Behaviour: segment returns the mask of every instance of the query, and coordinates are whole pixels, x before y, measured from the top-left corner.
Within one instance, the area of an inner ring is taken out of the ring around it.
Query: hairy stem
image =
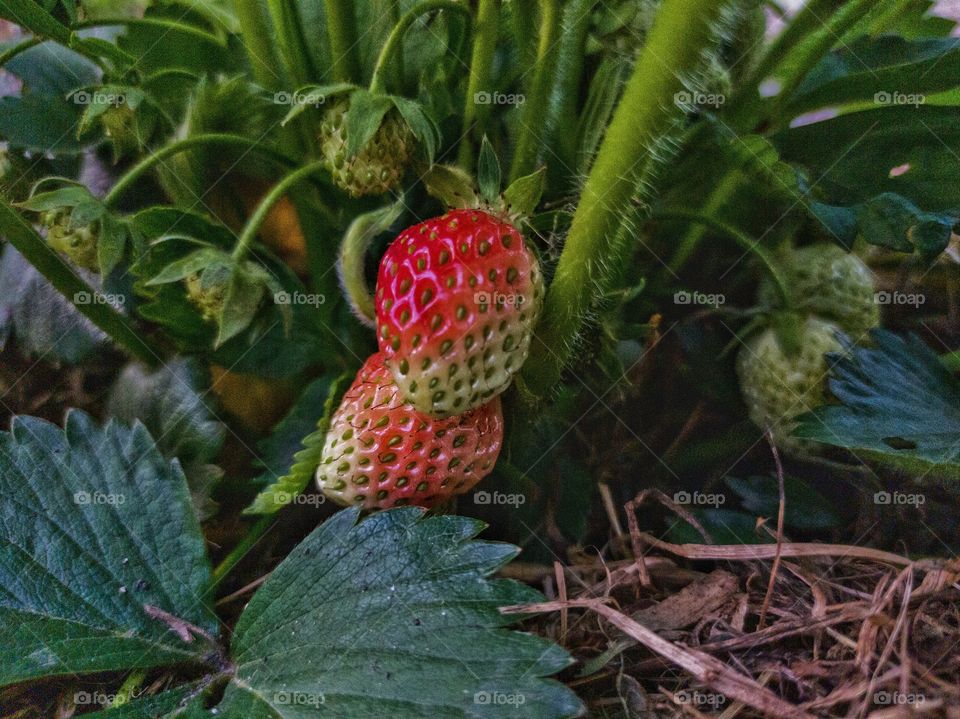
[[[205,133],[186,138],[168,145],[143,159],[127,171],[113,186],[102,201],[107,208],[113,206],[124,192],[130,188],[141,176],[171,156],[203,145],[224,145],[242,147],[267,154],[279,162],[289,165],[292,161],[277,151],[254,140],[238,135],[218,133]]]
[[[355,315],[365,324],[375,328],[376,318],[374,298],[366,282],[364,271],[366,253],[372,240],[397,219],[405,207],[401,201],[387,207],[357,216],[344,236],[341,245],[338,263],[338,273],[343,291]]]
[[[20,253],[38,271],[85,316],[120,346],[133,356],[151,367],[156,367],[160,362],[164,352],[145,337],[141,337],[129,323],[128,319],[106,302],[90,301],[100,294],[80,277],[5,200],[0,199],[0,232]],[[79,297],[86,297],[88,301],[80,302]]]
[[[557,0],[540,0],[541,22],[538,49],[528,96],[525,100],[519,130],[519,136],[510,171],[510,180],[512,181],[533,171],[541,147],[542,123],[548,112],[549,97],[556,71],[556,59],[560,22],[559,4]]]
[[[657,141],[681,113],[673,98],[684,87],[682,79],[698,68],[704,51],[714,39],[713,26],[723,7],[714,0],[664,0],[648,40],[628,82],[586,181],[545,304],[543,317],[537,330],[534,349],[524,369],[524,376],[533,393],[543,396],[558,383],[563,368],[572,356],[575,342],[596,298],[604,294],[606,268],[617,261],[617,238],[624,212],[629,208],[639,164],[645,160]]]
[[[128,18],[117,17],[119,18],[101,18],[77,21],[71,25],[73,29],[117,26],[134,27],[153,27],[180,32],[191,35],[206,42],[220,46],[227,44],[223,39],[208,31],[191,24],[177,21],[172,19],[156,17]]]
[[[411,25],[421,16],[427,13],[438,10],[449,10],[463,13],[470,17],[469,8],[457,0],[425,0],[415,6],[401,17],[392,30],[378,56],[372,76],[369,88],[372,93],[385,93],[385,71],[392,63],[394,56],[399,56],[404,35]]]
[[[325,161],[316,161],[302,167],[286,176],[272,188],[262,199],[253,213],[248,219],[242,230],[232,254],[234,260],[240,260],[245,256],[253,242],[262,224],[273,207],[293,186],[315,173],[325,171]]]
[[[476,21],[474,26],[473,43],[464,111],[462,131],[458,156],[459,165],[468,171],[472,169],[474,156],[471,138],[480,137],[484,132],[490,109],[488,104],[477,104],[478,94],[489,90],[490,71],[498,38],[501,0],[480,0]]]
[[[284,81],[275,47],[271,40],[273,32],[272,21],[263,4],[244,0],[234,0],[233,8],[239,22],[246,55],[256,82],[267,89],[280,89]]]
[[[325,0],[325,4],[328,36],[332,55],[331,60],[334,78],[337,82],[358,82],[360,78],[360,67],[355,16],[354,11],[354,3],[350,0]]]

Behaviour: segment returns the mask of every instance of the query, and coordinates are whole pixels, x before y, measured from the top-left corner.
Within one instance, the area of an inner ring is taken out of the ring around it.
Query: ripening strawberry
[[[402,177],[413,153],[416,138],[397,110],[389,111],[374,135],[365,146],[353,156],[349,155],[346,128],[346,117],[349,105],[346,101],[338,101],[326,112],[320,128],[321,152],[335,184],[355,197],[385,193],[395,187]]]
[[[800,330],[798,350],[791,355],[782,345],[775,329],[769,328],[752,339],[740,350],[737,360],[737,370],[741,392],[753,423],[762,428],[769,427],[778,446],[790,449],[802,449],[805,445],[790,435],[795,426],[794,418],[821,405],[826,401],[829,363],[825,353],[842,351],[842,346],[836,335],[839,329],[835,324],[811,317],[807,319]]]
[[[439,420],[419,412],[403,400],[390,372],[384,365],[383,355],[377,352],[363,366],[332,417],[316,476],[319,487],[327,497],[340,504],[382,509],[404,504],[429,506],[470,489],[491,471],[497,459],[503,440],[503,420],[498,397],[478,408],[454,417]]]
[[[868,332],[880,324],[880,312],[875,297],[874,277],[872,271],[857,255],[847,252],[837,245],[817,244],[794,250],[786,267],[786,278],[795,300],[797,309],[804,310],[835,323],[856,343],[868,339]],[[760,303],[769,306],[776,306],[776,294],[770,282],[763,282],[759,292]]]
[[[478,407],[506,389],[528,355],[532,332],[542,301],[542,282],[536,257],[525,245],[520,232],[511,224],[481,210],[455,210],[407,229],[390,245],[380,264],[375,298],[378,342],[386,362],[407,401],[426,414],[443,417]]]

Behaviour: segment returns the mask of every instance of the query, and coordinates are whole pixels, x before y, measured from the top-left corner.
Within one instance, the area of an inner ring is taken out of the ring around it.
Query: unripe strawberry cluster
[[[49,245],[56,250],[65,254],[74,264],[87,269],[97,269],[97,262],[98,228],[92,224],[79,227],[71,227],[70,214],[66,208],[45,211],[40,218],[40,223],[46,230],[46,239]]]
[[[320,489],[335,502],[382,509],[404,503],[428,506],[470,489],[492,470],[503,442],[503,422],[499,398],[526,359],[543,295],[539,264],[514,225],[482,210],[455,210],[402,231],[387,250],[380,264],[375,299],[379,351],[368,359],[332,417],[316,476]]]
[[[833,245],[815,245],[794,251],[784,270],[786,282],[794,302],[785,324],[764,330],[742,348],[737,359],[737,370],[742,395],[753,423],[763,428],[769,428],[777,444],[788,450],[803,450],[809,447],[790,435],[796,425],[795,418],[825,403],[828,397],[829,353],[842,351],[841,333],[855,342],[869,339],[868,331],[879,325],[879,311],[875,301],[873,275],[860,258]],[[788,310],[778,305],[775,291],[770,283],[763,283],[759,291],[760,304],[776,313]]]

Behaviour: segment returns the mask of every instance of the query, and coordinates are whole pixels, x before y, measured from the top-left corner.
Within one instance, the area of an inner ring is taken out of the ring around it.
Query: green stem
[[[302,34],[302,25],[297,4],[294,0],[266,0],[276,35],[277,44],[287,75],[296,86],[302,86],[313,80],[316,74],[312,66],[312,61],[306,47],[306,41]]]
[[[78,311],[109,336],[114,342],[125,349],[134,357],[154,368],[161,362],[162,351],[145,338],[141,336],[128,324],[128,320],[108,303],[97,301],[78,302],[78,296],[84,296],[91,299],[100,297],[100,293],[83,280],[5,200],[0,199],[0,232],[20,253],[32,265],[63,295],[74,304]]]
[[[405,79],[404,56],[402,50],[398,54],[396,59],[393,63],[393,81],[396,88],[403,88]],[[387,14],[391,26],[396,25],[400,20],[402,15],[401,0],[387,0],[388,9]]]
[[[536,35],[534,14],[536,9],[533,0],[514,0],[511,7],[515,40],[518,48],[521,67],[528,67],[533,64],[535,57],[535,48],[532,40]]]
[[[596,298],[604,295],[608,268],[619,261],[617,238],[624,212],[631,204],[638,164],[647,157],[657,141],[682,114],[674,100],[675,94],[684,89],[683,80],[699,67],[704,51],[714,39],[713,27],[723,6],[713,0],[664,0],[646,44],[628,82],[585,183],[553,280],[546,297],[543,316],[536,333],[534,350],[524,368],[524,376],[532,391],[542,397],[558,383],[563,368],[572,356],[575,342]]]
[[[171,156],[191,149],[197,146],[214,144],[242,147],[264,153],[288,165],[291,161],[277,151],[254,140],[238,135],[218,133],[205,133],[186,138],[166,146],[160,150],[140,161],[126,172],[112,187],[103,200],[104,205],[108,207],[113,206],[122,194],[127,190],[143,175],[155,166]]]
[[[740,176],[735,172],[730,172],[725,174],[721,181],[712,191],[702,209],[702,215],[712,217],[723,207],[729,203],[739,186]],[[706,233],[708,227],[707,223],[697,222],[690,229],[681,241],[669,265],[670,271],[677,273],[693,252]]]
[[[401,17],[392,30],[381,50],[377,59],[369,87],[370,92],[382,94],[385,90],[385,73],[395,55],[399,54],[404,34],[419,17],[427,13],[439,10],[448,10],[461,12],[470,17],[469,9],[457,0],[425,0],[416,5]]]
[[[473,35],[473,44],[464,111],[463,126],[458,158],[460,166],[468,171],[472,169],[474,156],[471,138],[479,137],[483,135],[490,112],[489,104],[479,105],[476,100],[479,93],[489,91],[491,66],[498,38],[501,0],[480,0]]]
[[[325,171],[325,161],[315,161],[300,168],[288,174],[269,191],[260,202],[245,224],[232,253],[233,259],[238,261],[245,256],[253,242],[263,222],[272,208],[293,186],[315,173]]]
[[[560,14],[558,0],[540,0],[541,18],[539,41],[532,83],[530,85],[529,96],[525,99],[517,143],[510,172],[511,181],[528,174],[533,171],[541,147],[542,123],[548,112],[549,97],[556,71],[557,42],[560,28]]]
[[[342,288],[351,307],[358,318],[365,324],[371,327],[376,327],[376,315],[374,298],[366,282],[364,269],[366,253],[373,239],[380,233],[384,231],[400,216],[405,207],[401,201],[384,208],[360,215],[353,221],[344,236],[341,245],[338,264],[338,272]]]
[[[72,29],[79,29],[114,26],[141,27],[154,27],[182,32],[219,46],[225,46],[224,40],[214,34],[190,24],[180,22],[166,18],[151,17],[134,18],[101,18],[78,21],[72,24]]]
[[[45,38],[34,36],[20,42],[0,54],[0,69],[12,59],[23,52],[43,42]]]
[[[134,669],[127,677],[121,686],[117,691],[111,704],[111,708],[116,708],[128,703],[135,698],[147,674],[146,670],[142,669]]]
[[[789,309],[793,306],[792,297],[789,288],[773,256],[761,245],[754,239],[734,226],[695,211],[679,210],[671,210],[655,213],[650,219],[657,221],[668,221],[672,220],[689,221],[707,227],[727,236],[732,239],[743,249],[758,259],[764,271],[770,278],[780,298],[783,307]]]
[[[334,79],[339,82],[348,82],[357,83],[360,79],[360,66],[357,39],[356,22],[354,12],[354,3],[350,0],[325,0],[327,27],[331,52],[331,57]]]
[[[252,526],[242,539],[215,568],[212,574],[207,598],[211,598],[216,587],[224,578],[247,554],[260,539],[273,527],[277,520],[275,516],[271,514],[262,517]]]
[[[284,79],[279,69],[280,65],[275,46],[270,40],[273,34],[272,21],[263,3],[246,0],[234,0],[233,8],[239,22],[243,42],[254,79],[266,89],[281,89]]]

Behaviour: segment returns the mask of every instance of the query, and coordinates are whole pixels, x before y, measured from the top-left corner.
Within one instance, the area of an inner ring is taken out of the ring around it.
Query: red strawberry
[[[332,417],[316,476],[319,487],[327,497],[342,505],[356,504],[365,508],[385,508],[405,504],[428,506],[470,489],[493,469],[502,444],[503,420],[498,398],[476,409],[455,417],[439,419],[425,415],[404,402],[390,372],[384,365],[383,355],[377,352],[363,366]]]
[[[417,410],[443,418],[478,406],[505,390],[527,357],[533,328],[542,303],[542,284],[536,256],[526,247],[520,232],[509,223],[480,210],[456,210],[404,230],[389,247],[380,264],[376,295],[378,339],[386,364],[407,399]]]

